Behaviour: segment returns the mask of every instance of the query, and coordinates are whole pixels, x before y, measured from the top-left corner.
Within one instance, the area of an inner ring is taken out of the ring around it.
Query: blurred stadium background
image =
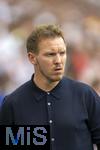
[[[63,30],[68,48],[68,59],[65,72],[65,75],[69,77],[86,83],[93,87],[97,92],[100,96],[100,0],[0,0],[0,102],[6,94],[8,94],[14,90],[20,85],[26,81],[29,80],[34,68],[29,62],[27,58],[25,43],[27,37],[33,29],[35,25],[43,23],[52,23],[59,24]]]
[[[35,25],[43,23],[52,23],[59,24],[63,30],[68,48],[68,59],[66,67],[65,75],[69,77],[86,83],[90,85],[100,94],[100,0],[0,0],[0,99],[2,100],[3,96],[11,92],[24,82],[30,79],[32,73],[34,68],[29,62],[27,58],[25,43],[27,37],[33,29]]]

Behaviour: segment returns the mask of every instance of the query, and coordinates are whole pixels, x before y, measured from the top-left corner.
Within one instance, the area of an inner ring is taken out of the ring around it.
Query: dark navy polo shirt
[[[5,97],[0,112],[0,124],[11,125],[13,124],[18,125],[50,125],[51,150],[93,150],[93,143],[100,143],[100,98],[93,89],[91,89],[88,85],[63,77],[63,78],[54,89],[49,92],[46,92],[37,87],[33,81],[31,80],[27,82],[11,94]]]

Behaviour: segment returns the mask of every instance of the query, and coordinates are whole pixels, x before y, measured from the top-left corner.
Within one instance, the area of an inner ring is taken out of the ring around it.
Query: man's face
[[[62,77],[64,73],[64,71],[66,60],[66,46],[63,39],[61,37],[57,37],[55,38],[49,38],[41,40],[38,47],[39,49],[39,50],[38,54],[35,54],[35,73],[41,81],[41,79],[43,79],[47,81],[48,82],[54,82],[59,81]]]

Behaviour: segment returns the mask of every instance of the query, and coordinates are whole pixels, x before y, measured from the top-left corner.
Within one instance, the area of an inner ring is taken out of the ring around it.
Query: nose
[[[57,64],[61,63],[61,58],[60,54],[57,54],[54,59],[54,63]]]

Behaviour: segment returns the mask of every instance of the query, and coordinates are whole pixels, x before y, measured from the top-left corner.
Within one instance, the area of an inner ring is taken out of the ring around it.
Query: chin
[[[62,79],[63,75],[59,75],[57,76],[52,78],[51,81],[53,82],[60,81]]]

